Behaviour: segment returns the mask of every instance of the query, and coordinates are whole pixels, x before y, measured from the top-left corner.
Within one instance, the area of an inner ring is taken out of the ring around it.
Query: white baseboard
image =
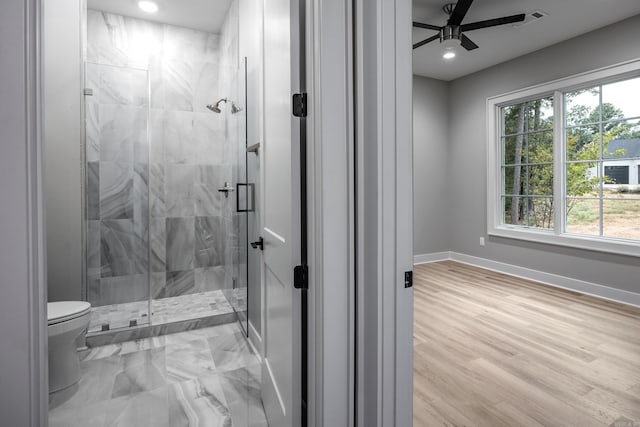
[[[454,252],[439,252],[439,253],[419,255],[414,256],[414,263],[417,264],[447,260],[451,260],[497,272],[534,281],[554,287],[573,291],[607,300],[633,306],[640,307],[640,293],[636,293],[613,288],[598,284],[540,271],[487,259]],[[447,254],[446,258],[442,254]]]
[[[451,259],[451,252],[445,251],[447,252],[439,252],[426,254],[414,255],[414,265],[419,264],[423,264],[437,262]]]
[[[260,335],[250,321],[248,321],[249,334],[249,338],[248,340],[251,347],[255,354],[261,359],[262,357],[262,340]]]

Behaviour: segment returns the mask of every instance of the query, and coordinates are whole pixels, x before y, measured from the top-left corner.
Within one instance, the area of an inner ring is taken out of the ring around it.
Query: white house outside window
[[[640,60],[557,81],[493,98],[488,100],[488,228],[489,234],[634,255],[640,254]]]

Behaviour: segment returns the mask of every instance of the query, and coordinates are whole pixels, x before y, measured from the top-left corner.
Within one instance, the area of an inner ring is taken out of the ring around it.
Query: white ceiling
[[[640,13],[640,0],[475,0],[464,19],[462,24],[488,19],[540,10],[549,15],[518,28],[508,25],[471,31],[464,33],[480,47],[472,51],[459,50],[455,59],[446,61],[442,58],[442,47],[437,39],[413,51],[413,72],[417,74],[442,80],[449,81],[494,65],[611,24]],[[413,0],[413,20],[440,26],[445,24],[447,16],[441,9],[449,0]],[[413,28],[413,43],[437,34],[436,31]]]
[[[232,0],[154,0],[159,6],[158,12],[151,14],[142,11],[138,6],[138,0],[88,0],[88,8],[98,10],[179,26],[195,29],[212,33],[220,33],[225,16]]]

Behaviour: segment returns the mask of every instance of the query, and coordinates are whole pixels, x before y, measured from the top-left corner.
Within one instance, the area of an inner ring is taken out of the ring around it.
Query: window
[[[629,184],[629,166],[608,166],[604,165],[605,184]]]
[[[528,227],[553,228],[553,140],[553,98],[548,97],[503,107],[501,111],[502,117],[502,133],[501,138],[502,154],[502,190],[503,220],[504,224],[521,225]]]
[[[627,63],[497,97],[488,99],[488,163],[488,234],[640,256],[640,185],[640,158],[640,78],[640,60]]]

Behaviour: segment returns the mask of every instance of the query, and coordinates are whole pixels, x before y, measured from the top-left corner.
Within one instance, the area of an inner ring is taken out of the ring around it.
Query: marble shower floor
[[[152,300],[151,310],[152,308],[151,323],[155,325],[176,322],[229,313],[234,311],[224,291],[217,290],[192,294]],[[103,325],[109,325],[109,330],[149,324],[149,310],[148,301],[135,302],[93,307],[90,318],[89,333],[103,331]],[[133,326],[131,321],[136,322]]]
[[[50,395],[49,427],[171,427],[194,426],[257,427],[268,426],[260,396],[260,362],[247,343],[237,323],[224,325],[92,348],[81,352],[82,375],[78,384],[69,390]]]

